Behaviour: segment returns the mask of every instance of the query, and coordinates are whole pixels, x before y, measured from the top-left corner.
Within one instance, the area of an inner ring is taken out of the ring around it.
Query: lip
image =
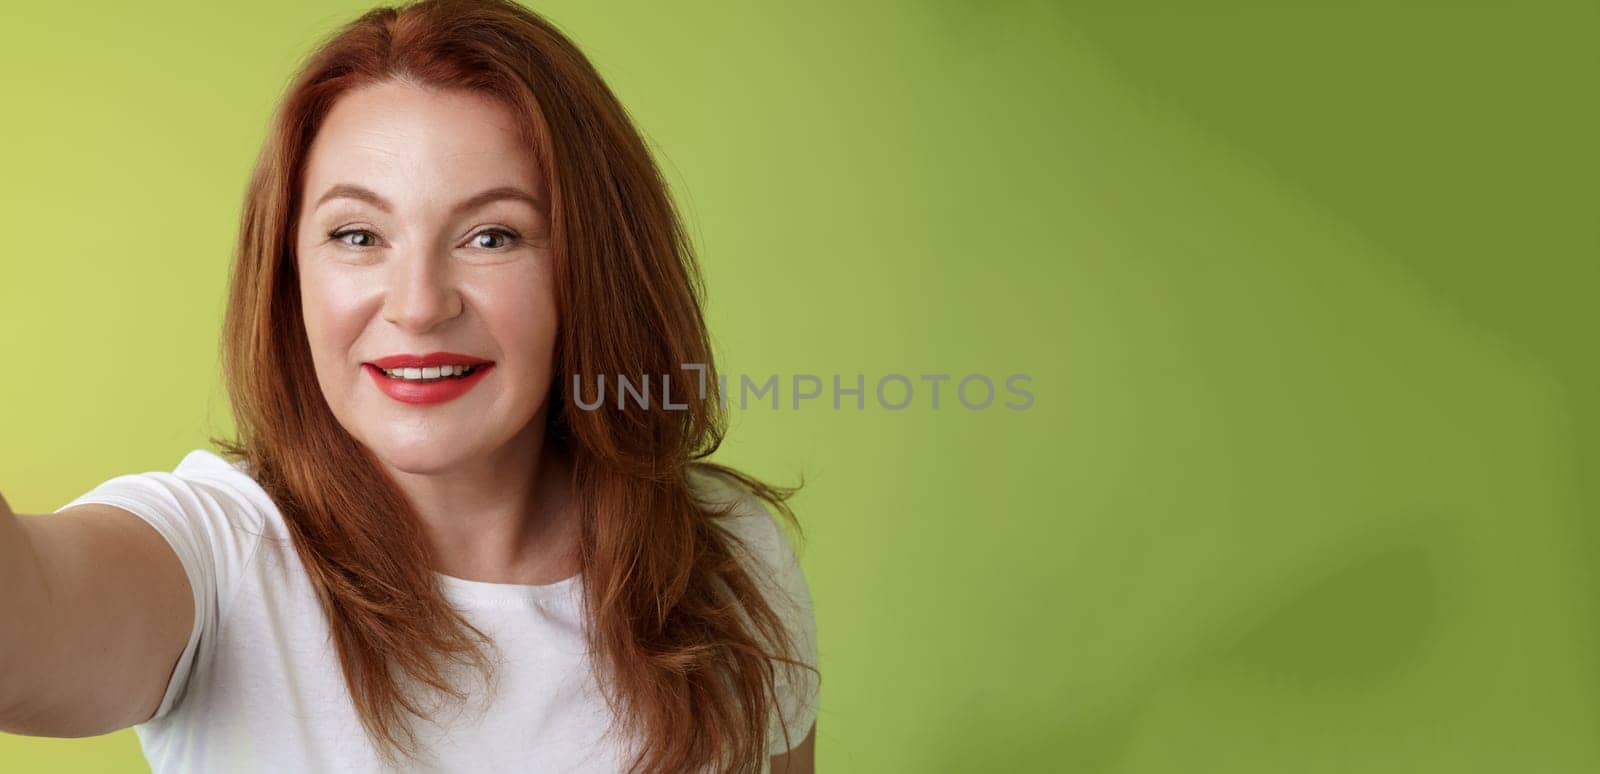
[[[376,363],[390,361],[394,358],[387,358],[383,361],[376,361],[362,365],[380,391],[395,401],[413,405],[428,405],[442,403],[458,398],[467,393],[493,369],[494,365],[486,361],[469,362],[453,361],[445,364],[480,366],[471,374],[459,379],[448,379],[427,383],[414,382],[388,377]],[[385,367],[428,367],[405,365]]]
[[[492,361],[451,352],[434,352],[422,355],[402,354],[388,356],[367,362],[379,368],[391,370],[396,368],[413,367],[417,368],[450,365],[461,365],[465,366],[490,364]]]

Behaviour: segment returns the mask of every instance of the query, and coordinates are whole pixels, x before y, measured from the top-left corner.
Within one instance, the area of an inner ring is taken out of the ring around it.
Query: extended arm
[[[0,497],[0,731],[39,736],[75,737],[102,734],[142,722],[153,715],[193,627],[194,604],[187,577],[178,557],[154,528],[121,508],[100,504],[81,504],[48,516],[16,515]]]

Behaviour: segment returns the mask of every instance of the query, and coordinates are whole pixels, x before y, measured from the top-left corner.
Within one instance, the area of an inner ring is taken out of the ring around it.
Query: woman
[[[818,680],[809,593],[786,536],[762,501],[792,521],[782,490],[704,460],[721,442],[722,423],[693,257],[657,170],[622,108],[578,49],[542,18],[504,1],[435,0],[364,14],[315,52],[286,94],[248,189],[222,347],[238,438],[188,454],[174,470],[114,477],[45,518],[0,511],[0,621],[0,720],[5,731],[75,737],[134,725],[155,771],[811,771]],[[620,377],[649,390],[584,409]]]

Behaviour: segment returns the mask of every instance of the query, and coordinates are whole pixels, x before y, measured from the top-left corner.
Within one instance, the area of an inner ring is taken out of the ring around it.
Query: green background
[[[737,411],[723,458],[778,481],[808,480],[795,505],[808,533],[802,554],[816,603],[824,684],[817,741],[821,772],[1600,771],[1600,623],[1597,327],[1600,15],[1594,2],[1443,3],[1039,2],[539,3],[594,59],[657,150],[702,251],[720,365],[733,374],[953,374],[1031,374],[1035,406],[1022,412],[918,401],[903,411],[759,408]],[[216,342],[240,198],[271,107],[303,53],[364,4],[319,2],[7,4],[1,13],[0,316],[8,377],[0,381],[0,488],[19,512],[42,513],[118,473],[167,469],[230,422],[216,367]],[[133,733],[81,741],[0,737],[0,769],[128,772],[143,765]]]

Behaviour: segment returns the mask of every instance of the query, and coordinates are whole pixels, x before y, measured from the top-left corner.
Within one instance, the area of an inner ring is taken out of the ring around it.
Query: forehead
[[[434,89],[398,81],[388,81],[348,91],[335,102],[313,140],[306,166],[305,183],[308,198],[336,183],[354,183],[371,187],[389,198],[421,204],[435,200],[452,200],[460,193],[497,185],[521,186],[546,202],[543,178],[532,147],[523,142],[515,115],[507,105],[487,95],[467,91]]]

